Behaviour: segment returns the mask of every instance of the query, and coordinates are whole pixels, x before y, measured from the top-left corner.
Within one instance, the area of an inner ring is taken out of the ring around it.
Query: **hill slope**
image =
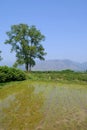
[[[42,71],[51,71],[49,70],[53,71],[62,70],[69,69],[77,71],[82,71],[87,70],[87,62],[83,63],[74,62],[70,60],[48,60],[44,61],[38,61],[34,67],[31,69],[34,70],[39,71],[37,70]]]

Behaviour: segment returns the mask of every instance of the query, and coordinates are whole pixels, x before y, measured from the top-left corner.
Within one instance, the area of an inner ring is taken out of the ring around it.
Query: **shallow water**
[[[56,83],[52,83],[32,82],[34,83],[26,82],[22,82],[22,83],[10,86],[11,87],[8,86],[0,90],[0,130],[87,130],[87,86],[81,85],[66,85],[62,84],[62,85]]]

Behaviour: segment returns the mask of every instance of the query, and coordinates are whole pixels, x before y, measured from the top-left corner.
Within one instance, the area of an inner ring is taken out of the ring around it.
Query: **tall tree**
[[[1,62],[2,58],[0,54],[0,60]],[[0,52],[1,53],[1,50]]]
[[[6,33],[8,37],[8,40],[5,41],[5,44],[10,44],[12,46],[11,51],[11,52],[14,51],[16,52],[16,57],[17,59],[14,65],[15,66],[25,64],[25,67],[27,71],[32,69],[30,68],[33,67],[35,64],[35,58],[39,58],[40,60],[44,60],[44,55],[46,55],[45,50],[42,45],[41,42],[42,41],[46,40],[45,39],[45,36],[41,34],[42,33],[38,30],[37,29],[35,26],[29,26],[26,24],[19,24],[17,25],[13,25],[11,26],[11,30]]]

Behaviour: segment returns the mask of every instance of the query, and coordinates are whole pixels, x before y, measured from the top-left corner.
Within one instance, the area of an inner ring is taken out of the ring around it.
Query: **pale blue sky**
[[[25,23],[29,25],[34,25],[46,36],[46,40],[43,43],[43,45],[46,50],[47,54],[46,59],[68,59],[79,62],[83,62],[87,61],[87,0],[0,0],[0,50],[2,50],[3,62],[7,63],[14,62],[15,58],[14,54],[10,53],[10,47],[9,45],[5,45],[3,44],[7,37],[6,36],[6,31],[9,31],[11,25],[22,23]]]

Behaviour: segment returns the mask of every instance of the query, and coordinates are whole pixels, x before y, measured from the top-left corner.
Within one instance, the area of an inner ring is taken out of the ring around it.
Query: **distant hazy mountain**
[[[65,60],[67,59],[63,60],[51,60],[41,61],[37,61],[35,66],[32,68],[32,70],[37,71],[57,71],[61,70],[70,69],[76,71],[83,71],[87,70],[87,62],[82,63],[76,62],[69,60]],[[3,63],[5,62],[1,62],[0,65],[0,66],[5,65],[12,66],[13,64],[13,63],[9,61],[10,62]],[[21,69],[24,70],[25,70],[25,66],[24,65],[22,66],[17,67]]]
[[[37,70],[44,71],[48,71],[52,70],[53,71],[62,70],[69,69],[77,71],[83,71],[87,70],[87,62],[83,63],[74,62],[70,60],[47,60],[45,61],[38,61],[34,67],[33,66],[32,70],[36,70],[37,72]]]

